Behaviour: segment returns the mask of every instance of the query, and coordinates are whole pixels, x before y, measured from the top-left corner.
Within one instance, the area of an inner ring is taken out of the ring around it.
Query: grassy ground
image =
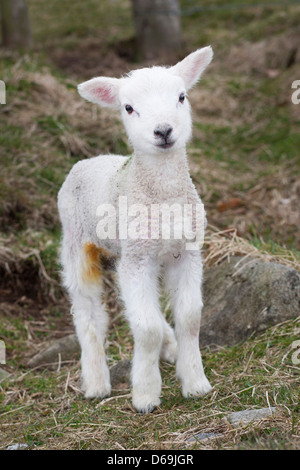
[[[208,377],[214,385],[212,393],[203,399],[190,401],[182,399],[172,366],[162,363],[163,394],[161,407],[149,416],[139,416],[131,409],[129,389],[114,390],[112,399],[103,403],[84,400],[79,390],[79,358],[55,371],[28,370],[26,361],[47,342],[73,332],[68,303],[59,285],[57,254],[60,236],[60,228],[56,208],[56,194],[68,171],[77,160],[104,152],[131,152],[117,115],[84,102],[76,93],[76,83],[97,74],[119,75],[139,65],[132,50],[133,27],[129,0],[75,2],[66,8],[66,0],[49,2],[29,0],[35,47],[32,52],[25,55],[0,49],[0,78],[7,83],[7,105],[0,108],[0,146],[1,156],[0,195],[2,202],[0,209],[0,339],[4,340],[7,348],[7,370],[14,374],[14,381],[1,384],[0,395],[1,428],[0,449],[19,441],[35,448],[182,449],[186,448],[265,449],[299,449],[299,383],[297,366],[292,362],[292,341],[299,339],[299,323],[295,320],[273,328],[263,334],[235,347],[203,352]],[[271,6],[242,9],[219,9],[183,16],[184,52],[212,43],[215,51],[215,61],[190,96],[194,112],[194,138],[189,147],[191,173],[206,206],[210,226],[204,255],[207,265],[220,260],[220,253],[252,253],[266,259],[276,259],[300,269],[299,213],[300,107],[291,103],[291,82],[300,78],[300,63],[291,56],[289,46],[277,46],[283,36],[288,44],[300,20],[300,6],[284,8]],[[112,314],[108,348],[110,366],[132,354],[132,339],[123,318]],[[251,426],[233,429],[226,419],[228,412],[270,406],[280,408],[280,415]],[[209,441],[189,442],[190,436],[205,431],[218,435]],[[182,2],[183,10],[197,6],[198,2]],[[211,3],[204,0],[201,5],[209,7]]]
[[[8,383],[4,386],[2,402],[1,447],[18,442],[26,443],[30,448],[49,449],[228,449],[297,449],[299,444],[299,387],[296,382],[297,368],[291,362],[291,342],[299,336],[299,322],[291,321],[270,330],[259,337],[241,345],[212,352],[204,349],[203,354],[208,376],[214,386],[210,396],[197,400],[186,400],[181,395],[179,386],[175,379],[174,367],[165,363],[161,365],[163,384],[161,407],[150,415],[139,415],[132,409],[129,389],[113,390],[111,399],[100,401],[85,401],[79,390],[79,366],[77,362],[56,371],[19,370],[18,378],[12,384]],[[226,418],[228,412],[259,408],[276,405],[280,411],[274,418],[262,420],[252,425],[233,428]],[[44,324],[28,320],[26,328],[20,329],[18,325],[9,325],[10,344],[26,351],[27,343],[41,345],[39,334],[45,335]],[[113,357],[121,356],[115,341],[121,339],[121,354],[127,357],[131,352],[131,340],[128,345],[127,329],[124,325],[118,331],[118,335],[112,330],[109,337],[110,347],[110,363],[114,363]],[[188,440],[203,431],[216,434],[212,439],[201,442]],[[19,358],[14,354],[18,370]]]

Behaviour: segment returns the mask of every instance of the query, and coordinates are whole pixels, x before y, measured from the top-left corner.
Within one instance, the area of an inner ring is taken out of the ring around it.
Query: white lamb
[[[110,375],[105,356],[104,345],[108,324],[108,315],[102,300],[101,257],[111,255],[118,258],[117,271],[126,313],[134,338],[134,354],[132,364],[132,399],[135,409],[140,412],[150,412],[160,404],[161,382],[159,358],[176,363],[176,373],[182,384],[182,392],[185,397],[203,395],[212,389],[204,373],[199,346],[199,335],[201,311],[203,305],[201,292],[202,268],[200,249],[188,249],[187,238],[157,236],[127,236],[121,235],[121,229],[114,231],[115,237],[99,236],[99,217],[104,215],[103,208],[115,208],[117,216],[113,221],[120,222],[120,199],[126,200],[128,207],[156,208],[162,204],[204,208],[190,177],[186,154],[186,145],[191,136],[191,112],[186,93],[197,82],[213,56],[211,47],[205,47],[192,53],[173,67],[154,67],[137,70],[120,79],[102,77],[94,78],[79,85],[78,90],[82,97],[99,105],[119,109],[130,141],[134,150],[133,156],[103,155],[78,162],[68,175],[58,195],[58,205],[63,231],[61,257],[64,284],[72,300],[74,321],[82,352],[81,357],[83,389],[87,398],[108,396],[111,392]],[[160,311],[160,278],[170,296],[175,325],[175,333]],[[205,224],[205,213],[203,209],[200,224],[193,211],[192,228],[199,230]],[[147,221],[143,215],[139,220],[141,228]]]

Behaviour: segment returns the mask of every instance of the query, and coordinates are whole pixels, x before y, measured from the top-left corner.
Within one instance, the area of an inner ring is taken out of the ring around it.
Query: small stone
[[[233,427],[237,427],[245,425],[252,422],[260,420],[266,418],[272,417],[278,413],[277,407],[268,407],[266,408],[257,409],[251,410],[245,410],[238,412],[234,412],[228,415],[227,419]]]
[[[6,450],[21,450],[29,447],[28,446],[27,444],[26,444],[19,443],[12,445],[8,446]]]
[[[195,435],[188,439],[188,442],[202,441],[208,439],[212,438],[218,435],[214,433],[210,433],[202,432],[200,433]]]

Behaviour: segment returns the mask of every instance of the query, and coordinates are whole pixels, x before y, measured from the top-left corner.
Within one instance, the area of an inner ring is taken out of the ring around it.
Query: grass
[[[0,78],[7,83],[7,105],[0,108],[1,147],[0,197],[3,201],[0,211],[0,339],[4,340],[7,348],[7,370],[13,374],[13,379],[0,385],[1,449],[19,441],[37,449],[299,449],[299,380],[297,364],[292,363],[292,342],[299,339],[299,318],[286,322],[231,348],[203,349],[203,358],[208,377],[214,386],[212,394],[198,400],[187,400],[182,397],[173,366],[162,363],[163,390],[161,407],[149,416],[138,415],[133,411],[129,388],[115,389],[109,401],[85,401],[80,391],[79,363],[77,357],[67,365],[54,370],[27,369],[27,360],[47,343],[74,331],[68,301],[60,286],[58,256],[60,228],[56,206],[57,193],[69,169],[80,159],[107,152],[130,154],[131,150],[118,115],[84,102],[77,94],[76,86],[80,81],[101,74],[118,76],[139,65],[130,46],[134,31],[129,1],[73,1],[66,16],[66,0],[51,2],[28,0],[34,36],[34,49],[25,56],[13,51],[0,50]],[[300,76],[299,64],[282,65],[283,50],[278,50],[270,73],[269,63],[257,68],[248,54],[249,48],[264,40],[271,44],[282,34],[293,30],[299,22],[300,7],[268,7],[219,9],[182,16],[183,52],[208,44],[214,47],[216,59],[199,84],[190,94],[194,115],[194,137],[188,148],[192,176],[206,207],[209,225],[204,251],[205,266],[210,266],[233,254],[252,255],[266,261],[276,261],[300,270],[299,213],[299,107],[291,104],[291,83]],[[108,341],[109,365],[132,356],[133,342],[108,277],[107,298],[112,317]],[[277,406],[279,415],[235,430],[227,420],[229,412],[270,406]],[[193,442],[188,439],[201,432],[213,432],[214,439]],[[198,6],[199,1],[181,1],[182,8]],[[169,314],[167,302],[162,298],[164,310]],[[205,0],[200,5],[210,8],[211,2]],[[224,2],[216,0],[215,5],[223,6]]]
[[[213,352],[208,349],[202,351],[207,374],[214,387],[210,395],[199,400],[186,400],[181,395],[179,385],[175,379],[174,367],[165,363],[161,364],[163,383],[161,406],[151,415],[137,415],[132,408],[129,389],[114,390],[111,399],[99,401],[85,401],[79,391],[79,375],[77,362],[58,371],[20,371],[13,383],[4,384],[1,401],[2,421],[2,448],[17,442],[25,443],[31,448],[45,449],[50,448],[75,449],[202,449],[240,449],[245,448],[272,449],[296,449],[298,444],[299,418],[299,386],[295,381],[296,368],[291,361],[291,345],[299,330],[299,319],[272,328],[263,334],[233,348],[221,348]],[[226,418],[230,412],[264,407],[275,406],[281,411],[274,418],[263,420],[252,425],[233,429]],[[217,436],[208,441],[190,442],[189,438],[201,432],[212,432]],[[127,342],[127,331],[120,328],[121,344]],[[109,338],[113,340],[113,329]],[[20,342],[26,341],[24,334]],[[115,361],[109,355],[110,363]]]
[[[244,165],[248,167],[258,161],[268,161],[275,165],[280,162],[290,159],[295,159],[295,164],[300,164],[298,149],[300,145],[299,135],[295,130],[293,131],[287,116],[276,116],[272,118],[261,122],[261,127],[253,130],[253,126],[245,124],[237,126],[233,134],[231,126],[222,127],[217,127],[210,124],[198,124],[198,129],[202,136],[194,141],[199,147],[203,149],[204,155],[208,158],[214,158],[218,160],[225,161],[232,166],[239,166]],[[205,135],[204,139],[201,137]]]

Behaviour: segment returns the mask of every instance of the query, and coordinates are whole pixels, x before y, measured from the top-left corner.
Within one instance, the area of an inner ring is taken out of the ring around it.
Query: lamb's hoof
[[[195,382],[183,385],[182,389],[182,393],[184,397],[189,398],[194,398],[205,395],[211,391],[212,387],[206,377],[205,377],[200,380],[195,381]]]
[[[134,396],[132,400],[132,403],[137,412],[145,414],[150,413],[157,407],[158,407],[160,403],[160,399],[157,397],[155,397],[147,395],[142,395],[144,396]]]
[[[85,393],[84,395],[86,399],[91,399],[98,398],[102,399],[110,396],[111,392],[111,387],[109,383],[109,385],[105,385],[101,384],[103,385],[94,386],[90,386],[85,389]]]

